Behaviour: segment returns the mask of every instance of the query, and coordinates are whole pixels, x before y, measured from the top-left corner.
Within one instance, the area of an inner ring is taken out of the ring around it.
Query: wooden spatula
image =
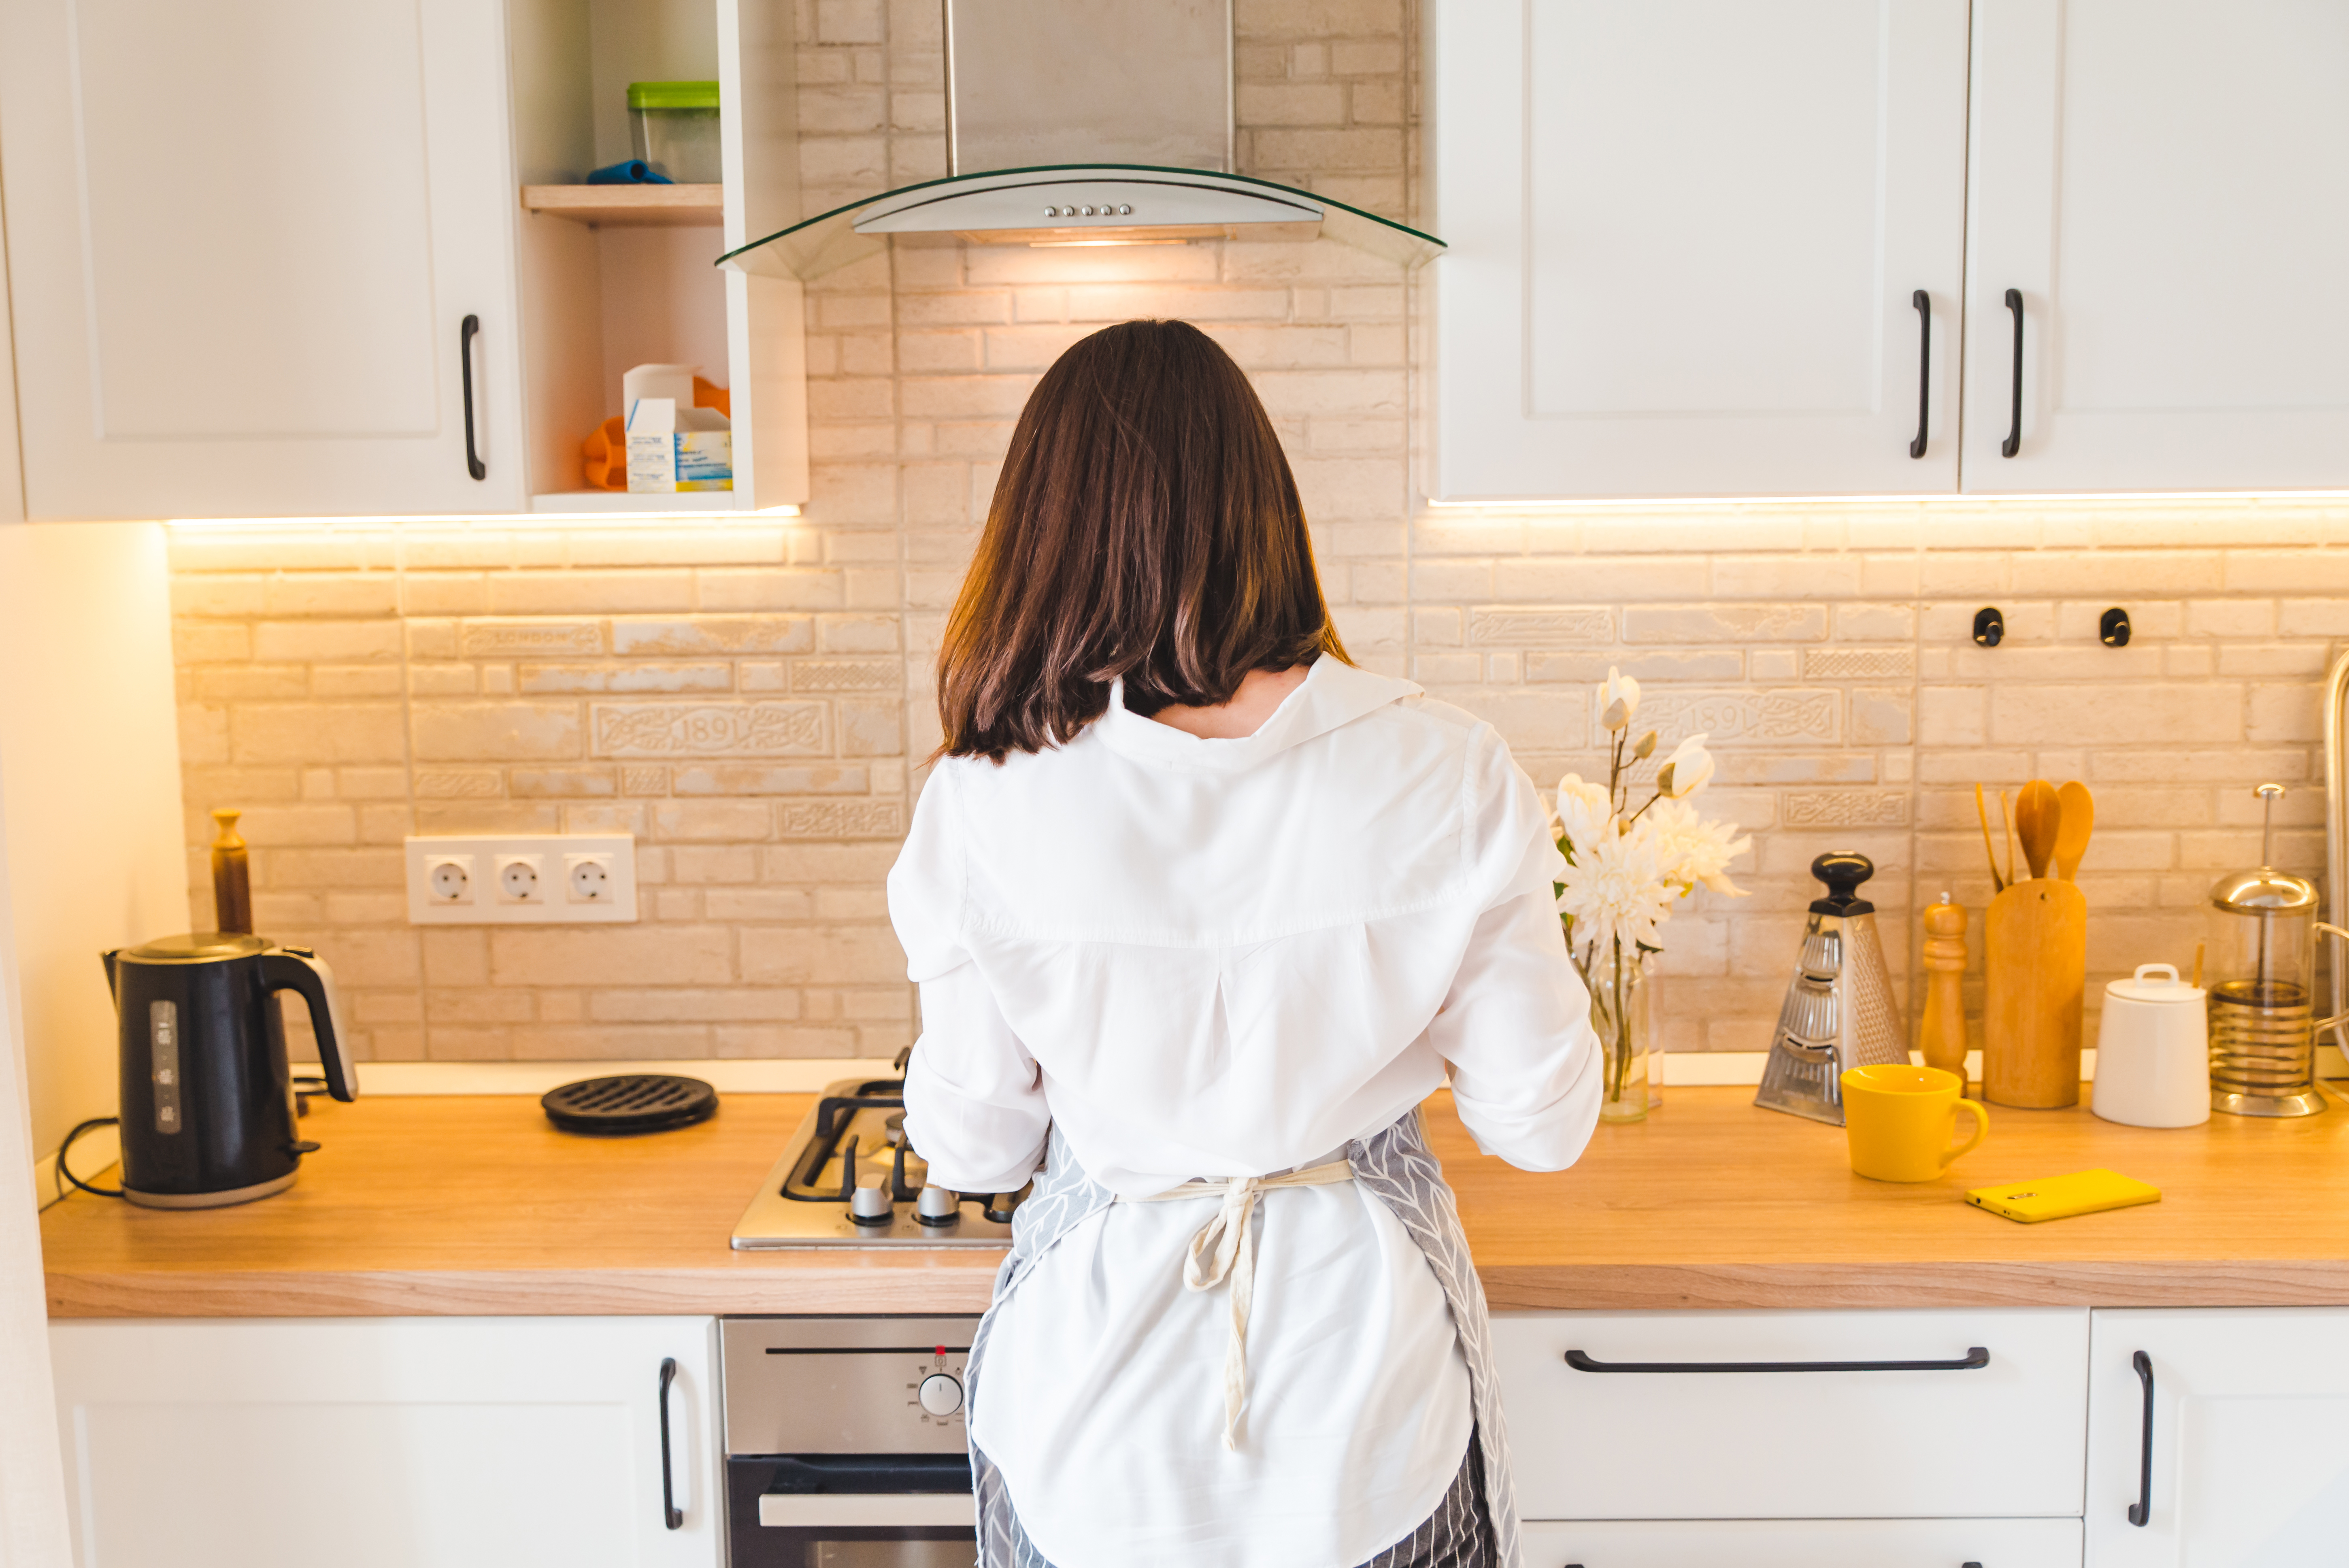
[[[1989,860],[1995,892],[2003,892],[2007,885],[2006,880],[2001,873],[1997,853],[1989,828],[1983,784],[1977,782],[1973,788],[1985,850]]]
[[[2051,861],[2059,833],[2060,802],[2054,786],[2044,780],[2032,780],[2019,790],[2014,813],[2015,830],[2033,879],[2044,877]]]
[[[2076,871],[2084,857],[2094,827],[2095,809],[2092,793],[2085,785],[2076,780],[2064,783],[2058,791],[2060,818],[2054,849],[2054,859],[2058,876],[2065,882],[2076,881]]]

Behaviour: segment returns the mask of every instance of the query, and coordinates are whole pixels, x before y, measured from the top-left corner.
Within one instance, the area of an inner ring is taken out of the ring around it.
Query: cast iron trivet
[[[706,1081],[677,1076],[637,1074],[596,1078],[561,1086],[544,1095],[540,1102],[550,1120],[564,1130],[596,1135],[623,1135],[668,1130],[695,1124],[714,1115],[719,1105],[715,1089]]]

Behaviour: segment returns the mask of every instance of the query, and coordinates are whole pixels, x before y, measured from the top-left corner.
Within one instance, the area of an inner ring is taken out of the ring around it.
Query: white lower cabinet
[[[2091,1367],[2086,1551],[2088,1568],[2334,1568],[2349,1560],[2349,1309],[2102,1310],[2095,1315]]]
[[[1530,1522],[1524,1529],[1525,1568],[2080,1568],[2082,1527],[2077,1520],[1898,1520]]]
[[[2011,1520],[2081,1515],[2090,1314],[2083,1308],[1944,1311],[1535,1313],[1496,1315],[1493,1330],[1521,1513],[1529,1520]]]
[[[715,1323],[711,1317],[57,1322],[51,1338],[78,1568],[717,1568],[723,1559]]]

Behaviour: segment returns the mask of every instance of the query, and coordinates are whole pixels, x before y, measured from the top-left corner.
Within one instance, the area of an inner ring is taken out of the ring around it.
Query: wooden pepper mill
[[[1926,990],[1920,1018],[1919,1047],[1927,1066],[1944,1068],[1965,1079],[1968,1046],[1961,980],[1968,958],[1964,934],[1969,918],[1964,908],[1952,903],[1945,891],[1922,916],[1926,935],[1920,954],[1927,973]]]
[[[216,928],[221,933],[249,934],[254,933],[247,846],[235,829],[242,810],[218,808],[210,813],[219,829],[210,851],[214,895]]]

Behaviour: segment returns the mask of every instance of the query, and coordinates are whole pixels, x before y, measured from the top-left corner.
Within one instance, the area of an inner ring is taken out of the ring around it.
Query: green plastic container
[[[681,184],[716,184],[721,181],[719,84],[715,81],[650,81],[631,83],[627,88],[634,155],[673,181]]]

